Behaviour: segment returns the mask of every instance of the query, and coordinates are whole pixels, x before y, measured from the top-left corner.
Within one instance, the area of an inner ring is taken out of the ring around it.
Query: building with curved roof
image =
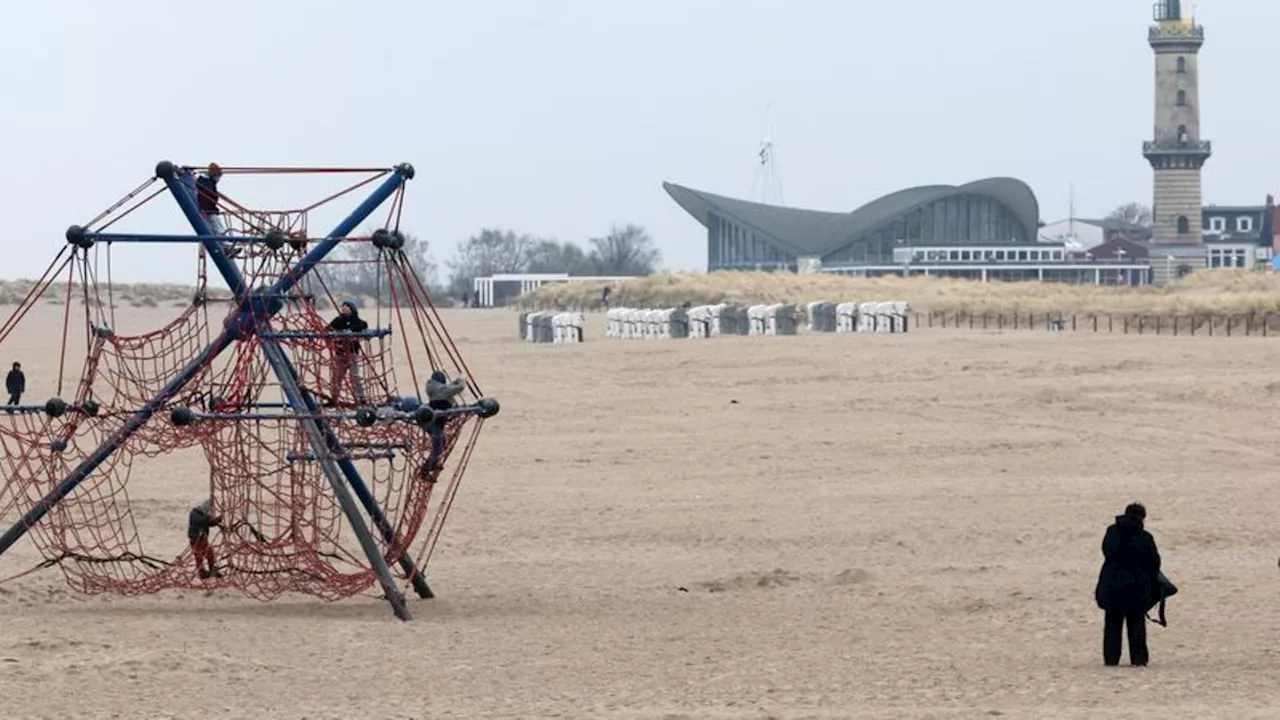
[[[734,199],[669,183],[662,185],[671,197],[703,225],[708,231],[708,270],[744,269],[796,269],[805,261],[819,261],[823,268],[892,266],[918,254],[918,249],[947,247],[996,248],[1002,258],[1006,247],[1045,247],[1038,243],[1039,205],[1029,185],[1013,178],[989,178],[958,186],[938,185],[915,187],[888,194],[850,212],[829,212],[774,206]],[[995,259],[995,253],[981,257]]]

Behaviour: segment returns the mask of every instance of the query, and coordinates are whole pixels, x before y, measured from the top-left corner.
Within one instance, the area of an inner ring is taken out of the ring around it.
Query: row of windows
[[[1180,107],[1185,107],[1187,103],[1187,97],[1185,89],[1178,89],[1176,99],[1176,105]],[[1185,57],[1178,57],[1176,61],[1176,72],[1184,75],[1187,71],[1187,65]],[[1187,141],[1185,126],[1180,126],[1178,134],[1179,139],[1182,143]]]
[[[913,262],[936,262],[947,261],[962,262],[966,261],[987,262],[1028,262],[1061,261],[1065,259],[1065,250],[1059,249],[931,249],[916,249],[913,253]]]
[[[912,244],[949,245],[1027,244],[1032,240],[1023,224],[1008,207],[986,196],[974,195],[961,195],[940,200],[930,203],[859,238],[823,258],[824,263],[837,264],[861,263],[874,264],[892,264],[894,248]]]
[[[1249,216],[1237,216],[1235,219],[1235,231],[1244,233],[1253,231],[1254,227],[1253,217]],[[1225,232],[1227,228],[1227,218],[1219,216],[1208,217],[1208,229],[1213,232]]]
[[[1248,255],[1246,250],[1241,248],[1213,248],[1209,250],[1209,267],[1214,268],[1245,268]]]
[[[757,265],[784,265],[795,261],[795,257],[778,249],[775,245],[750,230],[717,215],[711,214],[708,225],[708,261],[710,267],[743,267]]]

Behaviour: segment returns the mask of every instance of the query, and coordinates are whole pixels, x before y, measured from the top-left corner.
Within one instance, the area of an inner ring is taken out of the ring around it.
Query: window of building
[[[1186,91],[1181,89],[1177,91],[1177,95],[1176,104],[1179,106],[1186,106]]]
[[[1241,216],[1236,218],[1236,228],[1238,232],[1251,232],[1253,229],[1253,218],[1249,216]]]
[[[1239,248],[1214,248],[1209,251],[1209,266],[1213,268],[1246,268],[1247,254],[1246,250]]]
[[[1189,136],[1186,129],[1186,125],[1179,125],[1178,127],[1177,134],[1178,142],[1185,143],[1189,140]]]
[[[1176,71],[1179,73],[1186,73],[1186,61],[1184,57],[1178,57],[1176,63]]]
[[[1184,235],[1189,233],[1189,223],[1186,216],[1179,216],[1177,219],[1177,233],[1180,235]]]
[[[1220,233],[1225,231],[1226,223],[1226,219],[1223,217],[1211,217],[1209,220],[1209,228],[1211,232]]]

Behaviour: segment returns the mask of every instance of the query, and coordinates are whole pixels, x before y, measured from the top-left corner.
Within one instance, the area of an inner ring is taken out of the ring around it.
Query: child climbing
[[[334,353],[331,374],[329,406],[335,405],[342,392],[347,376],[351,377],[354,387],[357,403],[364,403],[364,391],[360,373],[361,338],[357,337],[340,337],[334,339]],[[333,318],[328,327],[329,331],[336,332],[364,333],[368,328],[368,323],[359,317],[358,305],[354,299],[347,298],[339,305],[339,315]]]
[[[462,377],[457,377],[450,381],[440,369],[431,374],[426,384],[426,391],[428,398],[428,406],[436,411],[452,409],[455,405],[455,397],[466,389],[466,380]],[[431,454],[422,470],[424,474],[429,474],[437,469],[440,457],[444,452],[446,417],[438,417],[430,424],[428,431],[432,439],[432,447]]]
[[[198,505],[192,508],[189,513],[188,538],[196,563],[200,579],[217,578],[221,575],[216,567],[216,556],[208,540],[210,528],[221,525],[221,517],[213,514],[211,499],[206,499]]]

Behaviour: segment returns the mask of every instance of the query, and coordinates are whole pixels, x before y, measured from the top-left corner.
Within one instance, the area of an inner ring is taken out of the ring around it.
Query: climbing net
[[[322,172],[368,176],[314,203],[290,210],[257,211],[221,194],[226,236],[198,244],[198,282],[190,305],[164,327],[133,337],[114,332],[118,304],[111,281],[110,246],[147,238],[109,233],[113,225],[169,189],[180,204],[192,200],[187,169],[171,169],[174,180],[153,191],[154,177],[83,226],[72,226],[65,246],[0,331],[0,347],[42,296],[65,283],[60,374],[68,371],[68,338],[82,332],[87,351],[77,382],[40,404],[4,408],[0,415],[0,519],[18,519],[45,559],[39,567],[57,566],[76,591],[136,595],[176,588],[232,588],[264,601],[291,591],[333,600],[361,594],[379,581],[374,559],[361,544],[360,525],[367,525],[379,556],[406,581],[426,567],[485,419],[498,411],[495,401],[484,399],[404,250],[400,224],[406,175],[403,167],[385,169],[224,168],[224,174],[289,175]],[[130,496],[130,479],[138,459],[202,450],[213,509],[223,522],[209,534],[218,572],[209,578],[198,572],[191,548],[167,556],[152,549],[184,538],[187,512],[202,496],[170,509],[173,531],[161,541],[146,536]],[[352,252],[315,256],[325,239],[308,236],[307,219],[313,210],[381,180],[391,209],[382,225],[368,235],[339,238]],[[328,325],[343,297],[331,288],[338,263],[352,265],[376,280],[373,297],[362,298],[359,314],[368,324],[367,331],[332,331]],[[233,266],[243,286],[222,298],[208,287],[208,268],[217,261]],[[433,402],[426,389],[432,375],[464,385],[454,397]],[[340,500],[344,492],[362,502],[358,524]],[[80,480],[67,494],[49,502],[71,477]],[[48,511],[33,523],[29,513],[42,506]]]

